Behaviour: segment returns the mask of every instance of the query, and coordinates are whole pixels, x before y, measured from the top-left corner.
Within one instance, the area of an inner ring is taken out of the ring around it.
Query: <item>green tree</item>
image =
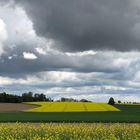
[[[111,97],[108,102],[108,104],[113,105],[115,104],[114,98],[112,97]]]
[[[121,102],[119,99],[118,103],[120,104]]]

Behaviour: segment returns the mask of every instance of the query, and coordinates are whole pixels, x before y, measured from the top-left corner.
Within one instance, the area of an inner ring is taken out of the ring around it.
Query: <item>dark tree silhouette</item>
[[[27,92],[29,93],[23,93],[22,96],[23,102],[28,102],[33,101],[33,93],[31,92]]]
[[[1,93],[0,94],[0,102],[3,103],[18,103],[25,102],[40,101],[52,101],[50,102],[54,101],[50,98],[46,98],[46,94],[45,96],[42,92],[41,94],[37,93],[36,93],[34,96],[32,92],[24,93],[23,92],[22,96],[14,95],[5,93],[5,92]]]
[[[121,102],[119,99],[118,103],[120,104]]]
[[[111,97],[108,102],[108,104],[113,105],[115,104],[114,98],[112,97]]]

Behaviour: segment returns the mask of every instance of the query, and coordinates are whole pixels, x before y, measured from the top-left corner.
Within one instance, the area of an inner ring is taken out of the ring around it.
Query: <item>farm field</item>
[[[89,124],[85,123],[78,123],[80,124],[74,123],[66,123],[68,124],[62,123],[56,123],[40,124],[22,123],[6,123],[4,124],[0,124],[0,139],[3,140],[29,140],[139,140],[140,138],[140,125],[138,124],[104,124],[99,123],[97,124],[93,123]]]
[[[98,112],[105,111],[119,111],[119,109],[117,109],[117,108],[106,103],[102,103],[86,102],[87,103],[83,102],[27,102],[26,104],[36,105],[40,105],[39,107],[33,108],[25,111],[30,112],[90,112],[97,111],[95,112],[100,111]]]
[[[27,110],[38,107],[38,105],[27,104],[19,103],[0,103],[0,112],[15,112],[20,111]]]
[[[114,106],[120,110],[121,111],[109,111],[85,112],[25,112],[21,111],[17,112],[0,112],[0,122],[89,122],[87,123],[94,122],[102,122],[107,123],[112,122],[116,122],[125,123],[123,122],[130,123],[140,123],[140,105],[116,105]]]

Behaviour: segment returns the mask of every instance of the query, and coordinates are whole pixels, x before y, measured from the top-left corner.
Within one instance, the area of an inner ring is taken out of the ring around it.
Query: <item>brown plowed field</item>
[[[27,105],[29,104],[17,103],[0,103],[0,112],[8,112],[17,111],[21,111],[31,109],[39,106],[36,105],[29,105],[31,104]]]

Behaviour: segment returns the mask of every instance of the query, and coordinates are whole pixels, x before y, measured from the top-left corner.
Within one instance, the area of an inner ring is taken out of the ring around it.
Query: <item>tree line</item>
[[[32,92],[24,93],[20,96],[18,95],[7,94],[6,92],[2,92],[4,93],[0,93],[0,103],[18,103],[25,102],[40,101],[53,102],[53,99],[49,98],[47,98],[45,94],[41,93],[42,94],[37,93],[33,94]],[[55,101],[60,102],[92,102],[86,99],[77,100],[72,98],[67,98],[63,97],[58,100]]]
[[[20,96],[18,95],[7,94],[6,92],[2,92],[4,93],[0,93],[0,103],[16,103],[27,102],[40,101],[53,102],[54,100],[48,97],[46,97],[46,95],[42,93],[41,94],[37,93],[33,94],[32,92],[24,93]],[[77,100],[72,98],[67,98],[63,97],[58,100],[55,101],[60,102],[93,102],[86,99]],[[121,102],[120,100],[117,102],[115,101],[113,97],[111,97],[108,102],[108,104],[113,105],[116,103],[123,104],[140,104],[137,102]]]
[[[117,103],[112,96],[111,98],[110,96],[109,102],[108,100],[108,104],[113,105],[116,103],[121,104],[140,104],[139,102],[123,102],[119,100],[118,101]]]
[[[25,93],[24,92],[21,96],[17,95],[8,94],[4,92],[2,93],[0,93],[0,102],[3,103],[18,103],[25,102],[40,101],[54,101],[50,98],[47,98],[46,95],[45,96],[42,92],[41,94],[37,93],[33,94],[32,92]]]

